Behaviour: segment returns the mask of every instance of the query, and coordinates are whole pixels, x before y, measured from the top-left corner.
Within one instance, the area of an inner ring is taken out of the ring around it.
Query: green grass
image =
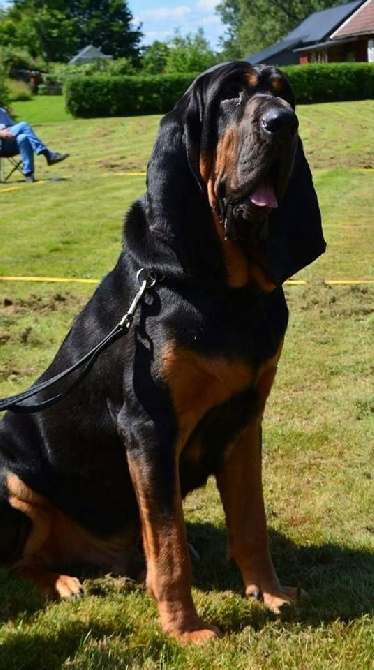
[[[310,597],[277,619],[256,603],[248,603],[242,596],[238,571],[225,560],[226,540],[222,512],[213,482],[187,498],[185,508],[189,536],[202,558],[194,567],[194,598],[200,613],[225,631],[225,638],[203,649],[183,647],[165,638],[158,627],[155,605],[141,587],[134,588],[107,576],[85,580],[86,597],[77,603],[49,603],[29,585],[20,582],[4,571],[0,571],[0,670],[23,670],[204,669],[233,667],[242,670],[370,670],[374,655],[373,596],[374,590],[373,413],[374,399],[372,378],[373,287],[369,285],[327,286],[325,279],[373,280],[372,211],[373,175],[370,152],[373,142],[374,102],[303,106],[298,111],[305,148],[313,167],[328,246],[327,254],[298,275],[308,281],[307,285],[285,287],[290,310],[290,324],[275,386],[267,408],[264,435],[264,485],[273,556],[282,581],[301,584]],[[1,230],[0,274],[100,278],[111,268],[120,250],[123,214],[131,201],[144,190],[145,176],[120,174],[145,170],[159,117],[78,121],[42,117],[34,113],[39,133],[54,149],[71,151],[71,159],[49,170],[39,158],[36,172],[43,181],[54,174],[65,179],[27,185],[17,181],[0,186]],[[93,285],[69,284],[0,282],[0,396],[25,388],[50,360],[74,315],[93,290]],[[22,113],[42,102],[42,97],[23,104]]]
[[[28,100],[18,101],[14,100],[11,105],[13,111],[18,121],[26,120],[31,124],[54,123],[59,124],[67,121],[73,118],[65,109],[65,100],[63,96],[55,96],[35,95]]]

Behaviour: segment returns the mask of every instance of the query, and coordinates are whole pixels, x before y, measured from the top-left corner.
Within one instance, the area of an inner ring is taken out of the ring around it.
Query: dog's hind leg
[[[37,558],[34,564],[27,556],[26,559],[12,569],[17,576],[32,582],[42,591],[51,598],[70,598],[74,599],[79,597],[82,593],[82,587],[80,581],[75,577],[50,571],[45,567],[42,564],[38,565]]]
[[[53,526],[54,516],[54,510],[47,500],[32,490],[14,474],[10,473],[7,478],[7,484],[10,506],[22,513],[31,521],[31,528],[23,548],[21,557],[12,567],[13,572],[21,577],[32,581],[43,591],[51,597],[68,598],[80,596],[81,585],[78,579],[74,577],[53,572],[48,569],[52,542],[52,533],[56,530]]]

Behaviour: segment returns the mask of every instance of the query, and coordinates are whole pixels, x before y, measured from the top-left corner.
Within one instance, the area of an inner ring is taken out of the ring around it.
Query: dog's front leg
[[[137,497],[141,517],[143,540],[147,564],[147,585],[158,606],[162,628],[166,633],[182,640],[199,644],[220,635],[219,629],[206,624],[198,617],[192,600],[191,589],[191,565],[184,522],[180,489],[178,463],[174,463],[174,456],[158,458],[156,463],[152,457],[135,455],[130,452],[128,456],[129,469]]]
[[[231,452],[228,460],[216,478],[225,512],[229,538],[229,548],[230,556],[241,569],[246,594],[263,600],[264,604],[275,613],[279,613],[282,605],[291,603],[297,597],[297,589],[280,585],[270,554],[263,496],[262,476],[261,423],[259,419],[249,425],[243,435],[239,438]]]

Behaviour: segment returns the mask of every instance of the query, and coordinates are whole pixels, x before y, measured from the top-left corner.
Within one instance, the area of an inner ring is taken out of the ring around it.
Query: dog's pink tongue
[[[249,196],[252,203],[260,207],[278,208],[278,203],[272,184],[269,182],[263,182],[257,186],[253,193]]]

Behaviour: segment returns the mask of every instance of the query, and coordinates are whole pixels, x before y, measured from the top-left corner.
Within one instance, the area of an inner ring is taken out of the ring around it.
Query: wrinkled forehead
[[[240,90],[250,96],[257,94],[267,94],[282,98],[294,109],[295,105],[294,97],[292,89],[287,79],[283,73],[273,66],[261,65],[252,66],[251,64],[244,61],[236,61],[216,66],[207,71],[196,80],[195,85],[201,88],[204,93],[205,101],[208,105],[218,98],[225,97],[226,94],[231,97],[236,86],[239,94]]]
[[[270,93],[275,96],[283,98],[295,110],[295,100],[292,88],[286,76],[278,69],[272,66],[259,65],[253,67],[253,71],[250,77],[250,82],[253,92],[259,92]]]

